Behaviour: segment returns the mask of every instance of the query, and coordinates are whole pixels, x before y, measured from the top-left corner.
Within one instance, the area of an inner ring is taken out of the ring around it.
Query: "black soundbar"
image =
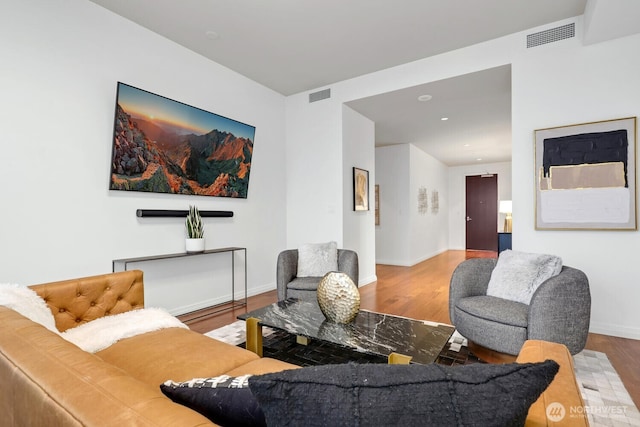
[[[163,210],[141,209],[136,209],[136,217],[186,217],[189,211],[187,210]],[[201,210],[199,214],[203,217],[233,217],[234,214],[233,211],[215,211]]]

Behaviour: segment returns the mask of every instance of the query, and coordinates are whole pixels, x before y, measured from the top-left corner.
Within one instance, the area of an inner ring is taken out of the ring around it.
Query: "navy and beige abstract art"
[[[539,130],[535,130],[536,172],[536,229],[608,229],[637,230],[636,217],[636,117],[628,118]]]
[[[255,128],[249,125],[142,90],[122,83],[118,83],[112,153],[110,189],[241,198],[247,197]]]

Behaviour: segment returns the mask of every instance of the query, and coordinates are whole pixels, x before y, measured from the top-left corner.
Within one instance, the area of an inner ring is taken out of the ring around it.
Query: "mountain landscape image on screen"
[[[255,128],[130,86],[119,83],[115,117],[110,189],[241,198],[247,197]]]

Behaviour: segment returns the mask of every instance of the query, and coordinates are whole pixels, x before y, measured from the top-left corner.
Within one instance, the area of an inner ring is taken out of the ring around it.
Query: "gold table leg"
[[[246,349],[252,351],[260,357],[264,356],[263,355],[263,342],[262,327],[259,322],[259,319],[255,318],[247,318],[246,321]]]
[[[407,356],[399,353],[390,353],[388,357],[388,364],[409,364],[412,358],[411,356]]]

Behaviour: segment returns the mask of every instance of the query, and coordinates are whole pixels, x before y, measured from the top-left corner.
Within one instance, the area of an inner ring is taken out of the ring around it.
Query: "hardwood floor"
[[[450,323],[448,308],[449,281],[452,273],[456,266],[465,259],[476,257],[496,257],[496,252],[474,251],[448,251],[411,267],[377,265],[377,282],[361,287],[361,308],[374,311],[446,323]],[[636,406],[640,408],[640,341],[590,333],[586,348],[606,353],[630,394]],[[203,333],[234,322],[239,314],[259,308],[277,301],[276,290],[248,298],[248,308],[231,310],[210,317],[195,319],[198,315],[206,314],[206,310],[188,315],[180,316],[181,320],[189,325],[191,329]],[[477,356],[492,363],[501,363],[513,361],[515,357],[495,352],[470,343],[470,347]]]

